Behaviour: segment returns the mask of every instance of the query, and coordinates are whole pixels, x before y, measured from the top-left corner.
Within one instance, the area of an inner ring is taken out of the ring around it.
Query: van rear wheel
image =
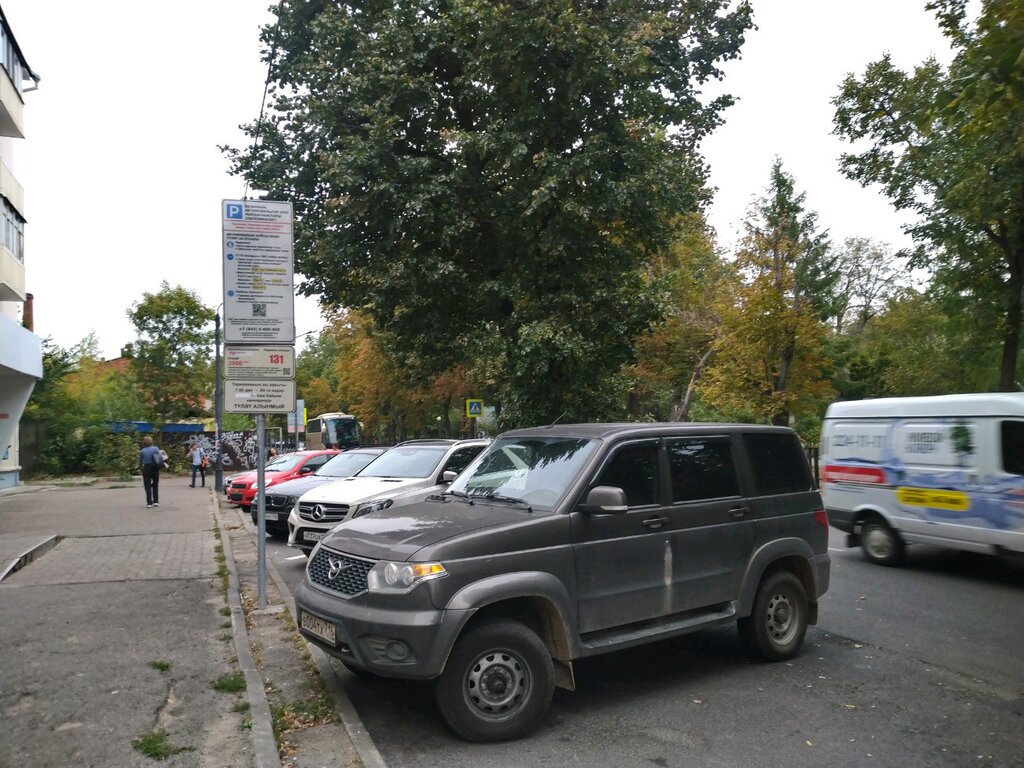
[[[884,521],[878,518],[872,518],[863,524],[860,535],[862,551],[867,559],[873,563],[885,566],[894,566],[902,561],[905,551],[904,545],[898,534]]]

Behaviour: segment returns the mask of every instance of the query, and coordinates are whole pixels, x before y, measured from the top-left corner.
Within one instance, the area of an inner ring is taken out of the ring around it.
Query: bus
[[[360,446],[359,422],[355,416],[343,413],[323,413],[307,421],[305,429],[306,437],[306,448],[310,450],[338,448],[345,449]]]

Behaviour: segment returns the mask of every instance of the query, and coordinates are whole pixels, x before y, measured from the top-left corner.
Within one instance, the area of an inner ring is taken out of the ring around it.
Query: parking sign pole
[[[264,415],[261,413],[256,415],[257,447],[258,451],[257,466],[257,526],[258,572],[258,606],[261,610],[266,608],[266,571],[265,512],[265,473],[266,443],[264,429]]]

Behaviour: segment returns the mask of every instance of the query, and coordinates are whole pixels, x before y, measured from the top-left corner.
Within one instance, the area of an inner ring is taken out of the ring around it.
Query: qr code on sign
[[[252,303],[252,317],[267,317],[267,303]]]

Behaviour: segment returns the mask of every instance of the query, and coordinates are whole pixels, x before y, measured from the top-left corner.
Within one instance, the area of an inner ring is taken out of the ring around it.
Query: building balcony
[[[13,301],[22,302],[26,299],[25,284],[25,269],[23,263],[19,260],[4,246],[0,246],[0,301]]]
[[[0,135],[16,138],[24,138],[24,104],[21,95],[15,87],[5,69],[0,66]]]

